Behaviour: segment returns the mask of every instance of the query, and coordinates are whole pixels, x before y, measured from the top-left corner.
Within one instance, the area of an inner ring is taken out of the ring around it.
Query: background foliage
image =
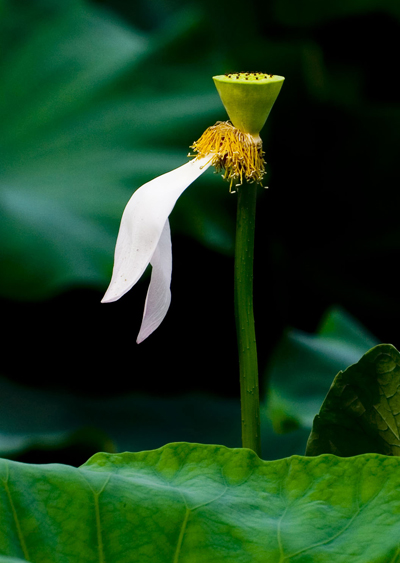
[[[141,318],[147,280],[114,305],[99,304],[110,277],[114,244],[122,209],[134,189],[147,180],[186,161],[188,146],[211,124],[226,117],[210,76],[233,70],[261,70],[286,76],[285,84],[262,135],[268,163],[268,191],[260,191],[257,215],[255,291],[256,319],[264,389],[289,326],[306,333],[318,332],[322,315],[334,304],[345,309],[374,335],[356,352],[360,355],[376,342],[398,343],[399,298],[395,272],[400,242],[396,163],[400,114],[398,85],[394,77],[400,10],[395,1],[347,0],[328,4],[305,0],[250,1],[233,5],[227,1],[96,2],[44,0],[0,1],[0,117],[0,226],[1,310],[6,335],[3,339],[1,372],[6,392],[1,393],[3,455],[31,461],[58,460],[79,465],[95,450],[116,447],[108,434],[99,430],[86,401],[99,401],[109,419],[129,410],[131,417],[121,418],[126,434],[135,438],[138,449],[166,443],[159,417],[160,401],[170,401],[161,420],[174,420],[175,435],[183,430],[200,441],[235,445],[234,426],[224,425],[212,436],[213,421],[237,410],[238,384],[233,307],[232,257],[235,203],[226,186],[210,171],[181,198],[172,216],[174,266],[171,310],[161,328],[139,347],[134,342]],[[273,419],[275,431],[289,430],[290,453],[300,453],[295,436],[302,431],[301,405]],[[40,432],[41,425],[48,430],[53,412],[58,412],[60,422],[49,439]],[[37,420],[37,429],[26,423],[27,404],[42,405],[27,420]],[[69,404],[67,411],[52,410],[55,395]],[[350,362],[330,366],[330,380]],[[143,438],[151,429],[158,434],[153,441]],[[290,367],[291,381],[295,380],[299,365]],[[338,356],[346,338],[337,338]],[[137,406],[121,410],[121,400]]]

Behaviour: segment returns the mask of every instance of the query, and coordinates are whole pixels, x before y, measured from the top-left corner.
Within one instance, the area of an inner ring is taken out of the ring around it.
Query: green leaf
[[[375,454],[345,459],[327,455],[316,458],[294,457],[271,462],[263,462],[249,450],[181,443],[175,443],[153,451],[115,455],[99,453],[78,469],[61,465],[32,465],[0,461],[0,551],[3,556],[18,557],[35,563],[98,562],[117,561],[121,563],[202,563],[206,561],[251,563],[282,562],[289,559],[300,562],[394,562],[399,553],[400,516],[400,459]]]
[[[350,456],[372,452],[396,456],[400,455],[400,354],[391,344],[381,344],[368,351],[357,363],[338,373],[320,410],[319,414],[315,417],[312,430],[307,444],[306,455],[319,455],[323,453],[331,453],[342,456]]]
[[[294,329],[288,330],[280,342],[268,368],[269,390],[267,400],[269,414],[276,432],[286,432],[301,427],[310,431],[314,417],[318,412],[336,374],[357,361],[368,350],[378,342],[360,323],[345,311],[337,307],[333,307],[326,312],[316,333],[310,334]]]

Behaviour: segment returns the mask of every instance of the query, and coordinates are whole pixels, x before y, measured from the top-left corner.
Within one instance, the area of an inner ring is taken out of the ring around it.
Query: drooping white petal
[[[150,262],[152,269],[151,278],[146,299],[141,327],[137,339],[137,344],[146,339],[152,332],[156,330],[163,320],[169,308],[171,300],[171,293],[170,289],[172,269],[172,250],[170,228],[168,219],[167,219],[158,244]]]
[[[180,167],[154,179],[137,189],[126,206],[122,217],[115,250],[113,274],[110,284],[102,300],[103,303],[116,301],[132,288],[140,278],[149,264],[157,246],[164,226],[178,198],[188,186],[210,166],[210,156],[205,158],[192,160]]]

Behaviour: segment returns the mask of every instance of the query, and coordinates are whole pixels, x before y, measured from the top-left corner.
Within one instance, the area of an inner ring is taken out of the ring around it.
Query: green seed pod
[[[255,137],[258,136],[267,119],[284,81],[284,77],[275,75],[270,75],[263,73],[242,73],[244,72],[215,76],[213,78],[214,82],[224,106],[233,125],[238,129]]]

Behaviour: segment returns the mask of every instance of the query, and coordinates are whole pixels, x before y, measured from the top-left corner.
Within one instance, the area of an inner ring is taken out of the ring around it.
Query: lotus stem
[[[238,193],[236,230],[234,288],[235,310],[239,363],[241,407],[242,447],[249,448],[261,457],[260,416],[257,351],[253,309],[253,272],[256,199],[257,183],[248,183],[238,187]]]

